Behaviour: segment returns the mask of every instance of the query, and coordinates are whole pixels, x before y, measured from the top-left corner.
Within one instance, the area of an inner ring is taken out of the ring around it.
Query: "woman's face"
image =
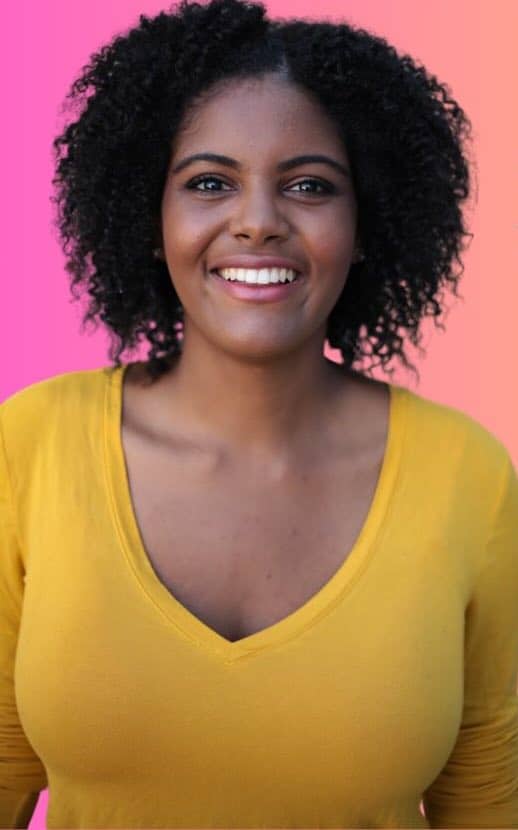
[[[201,337],[211,345],[237,356],[256,358],[277,356],[315,340],[323,344],[327,319],[343,288],[353,256],[355,244],[357,210],[347,154],[332,121],[308,95],[283,80],[271,76],[262,80],[239,80],[193,107],[176,137],[162,201],[162,235],[165,257],[175,289],[184,308],[184,349],[193,337]],[[244,254],[284,256],[296,262],[303,276],[282,300],[263,302],[246,300],[230,295],[210,271],[225,257]],[[279,171],[278,166],[295,156],[324,154],[347,171],[319,161],[310,161]],[[234,165],[205,160],[193,161],[175,172],[175,168],[189,156],[201,153],[221,154],[234,160]]]

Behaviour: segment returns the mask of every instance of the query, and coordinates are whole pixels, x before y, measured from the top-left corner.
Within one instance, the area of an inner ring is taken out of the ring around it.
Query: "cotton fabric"
[[[48,828],[335,828],[518,827],[518,479],[508,451],[500,440],[469,415],[392,383],[388,443],[373,501],[352,550],[330,580],[300,608],[274,625],[235,642],[228,641],[191,614],[160,581],[147,557],[132,506],[120,430],[123,368],[103,367],[58,375],[22,389],[0,404],[0,827],[27,827],[37,792],[49,786]]]

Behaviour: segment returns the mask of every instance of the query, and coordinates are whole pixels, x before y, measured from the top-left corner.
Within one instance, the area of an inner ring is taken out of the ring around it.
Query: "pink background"
[[[518,7],[516,0],[435,0],[434,4],[403,0],[328,0],[318,8],[318,16],[351,21],[387,38],[399,49],[410,53],[448,85],[474,125],[475,189],[466,217],[474,237],[464,259],[465,271],[460,288],[464,301],[449,297],[445,334],[428,321],[424,329],[425,359],[410,347],[408,354],[422,375],[418,389],[413,376],[402,369],[392,379],[426,396],[470,413],[504,442],[518,466],[518,258],[517,159],[518,137],[516,102]],[[79,333],[80,304],[70,302],[63,257],[51,227],[51,141],[62,126],[58,109],[69,86],[93,51],[117,34],[138,23],[138,13],[153,15],[170,6],[149,0],[90,0],[86,3],[71,3],[66,0],[26,0],[3,8],[2,68],[4,121],[2,131],[4,258],[0,320],[0,401],[18,389],[58,373],[108,364],[108,340],[102,329],[91,336]],[[266,2],[270,16],[315,17],[313,0]],[[44,828],[48,793],[42,792],[29,829]],[[388,379],[378,371],[375,377]]]

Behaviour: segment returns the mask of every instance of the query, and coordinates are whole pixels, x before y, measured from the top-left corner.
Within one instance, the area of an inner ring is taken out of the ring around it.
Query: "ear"
[[[162,236],[161,228],[157,228],[154,235],[153,242],[153,247],[155,248],[159,248],[163,249],[163,234]]]
[[[353,256],[352,263],[355,264],[364,260],[365,256],[360,240],[356,239]]]
[[[154,257],[165,261],[163,238],[161,226],[161,222],[159,220],[155,220],[155,230],[153,240],[153,244],[152,249]]]
[[[153,248],[159,247],[163,248],[162,218],[160,214],[155,214],[153,220],[154,227],[153,244]]]

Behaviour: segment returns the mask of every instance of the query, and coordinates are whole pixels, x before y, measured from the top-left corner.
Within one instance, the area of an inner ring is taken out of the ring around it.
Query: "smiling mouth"
[[[298,281],[303,275],[299,272],[295,272],[296,274],[295,279],[273,282],[274,281],[262,282],[258,282],[235,279],[227,279],[220,274],[218,269],[212,269],[208,274],[215,276],[228,283],[237,285],[241,285],[249,287],[259,287],[286,286]]]
[[[236,301],[244,303],[261,304],[275,304],[281,301],[286,301],[291,297],[297,296],[301,290],[300,286],[303,282],[301,274],[291,281],[273,283],[250,283],[238,280],[227,280],[218,273],[218,269],[212,269],[208,275],[213,278],[215,290],[224,294]]]

